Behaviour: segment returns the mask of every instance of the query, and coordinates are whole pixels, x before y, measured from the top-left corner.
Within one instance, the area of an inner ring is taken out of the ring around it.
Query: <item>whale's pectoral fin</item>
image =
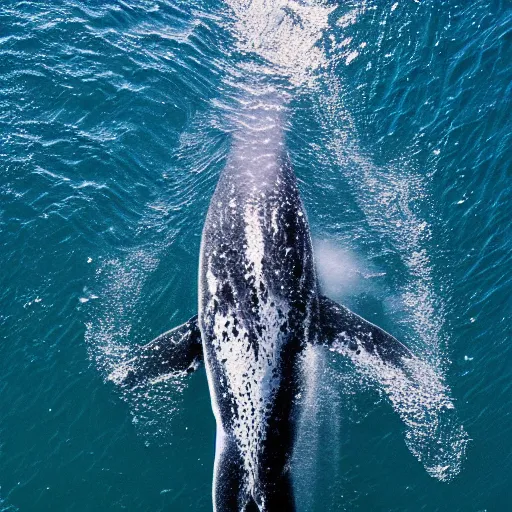
[[[362,354],[380,358],[383,362],[402,368],[405,359],[415,358],[409,349],[392,336],[380,328],[326,297],[321,296],[319,301],[320,309],[320,322],[319,343],[331,347],[338,347],[346,350],[347,354],[354,357]]]
[[[111,374],[110,379],[125,387],[132,388],[143,383],[166,375],[190,373],[197,369],[203,357],[201,338],[196,315],[184,324],[162,334],[147,344],[136,349],[134,356],[127,361]]]
[[[320,300],[320,313],[322,317],[318,341],[333,351],[345,356],[352,362],[362,378],[355,381],[365,384],[377,385],[377,389],[385,395],[406,426],[406,443],[413,454],[423,463],[429,474],[443,481],[449,480],[458,473],[468,440],[467,434],[458,420],[450,394],[442,376],[437,373],[436,367],[414,355],[394,337],[345,308],[322,296]]]

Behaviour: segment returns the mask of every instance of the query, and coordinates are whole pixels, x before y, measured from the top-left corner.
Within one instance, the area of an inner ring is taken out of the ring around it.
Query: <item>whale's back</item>
[[[316,282],[308,223],[298,192],[295,178],[285,155],[269,153],[263,160],[266,166],[257,178],[253,161],[248,170],[239,159],[231,160],[221,178],[211,203],[203,233],[199,289],[200,297],[199,318],[211,393],[218,424],[229,435],[234,437],[242,453],[247,472],[256,477],[255,461],[259,461],[271,434],[291,439],[295,397],[299,390],[300,353],[312,334],[310,326],[316,311]]]

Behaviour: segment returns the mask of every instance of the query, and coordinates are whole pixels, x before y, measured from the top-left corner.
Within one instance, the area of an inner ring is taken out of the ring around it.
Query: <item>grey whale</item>
[[[322,295],[318,284],[308,221],[284,141],[283,117],[285,109],[281,102],[267,97],[254,97],[245,101],[234,136],[232,151],[214,192],[203,228],[199,266],[198,315],[136,350],[134,356],[126,363],[122,385],[131,388],[153,378],[168,374],[184,372],[192,373],[204,362],[217,427],[213,490],[213,507],[216,512],[241,511],[275,512],[295,510],[290,467],[300,409],[299,397],[304,387],[304,352],[308,345],[332,346],[341,344],[354,357],[370,357],[384,364],[402,368],[414,356],[404,345],[383,330]]]

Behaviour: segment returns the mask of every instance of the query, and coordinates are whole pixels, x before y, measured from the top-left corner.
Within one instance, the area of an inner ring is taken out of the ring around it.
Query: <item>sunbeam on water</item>
[[[297,86],[310,83],[319,68],[326,67],[328,63],[325,53],[318,44],[329,24],[329,15],[336,8],[323,2],[286,0],[227,0],[233,19],[231,29],[237,42],[238,51],[255,54],[263,59],[266,64],[260,70],[263,74],[281,73],[290,79],[293,85]]]

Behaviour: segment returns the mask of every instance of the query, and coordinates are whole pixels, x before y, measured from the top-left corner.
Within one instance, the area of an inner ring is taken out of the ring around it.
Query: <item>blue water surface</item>
[[[507,511],[512,504],[512,351],[511,347],[512,269],[512,122],[512,7],[504,0],[243,1],[159,0],[1,0],[0,11],[0,511],[210,511],[215,429],[204,369],[185,382],[166,381],[129,393],[119,390],[108,377],[131,348],[190,318],[197,310],[197,272],[201,231],[209,201],[229,151],[236,101],[252,77],[267,81],[288,94],[287,144],[312,228],[322,286],[328,294],[398,336],[440,374],[457,412],[422,441],[420,432],[403,424],[406,409],[394,410],[381,390],[368,386],[334,353],[318,364],[318,387],[309,403],[293,466],[300,511]]]

